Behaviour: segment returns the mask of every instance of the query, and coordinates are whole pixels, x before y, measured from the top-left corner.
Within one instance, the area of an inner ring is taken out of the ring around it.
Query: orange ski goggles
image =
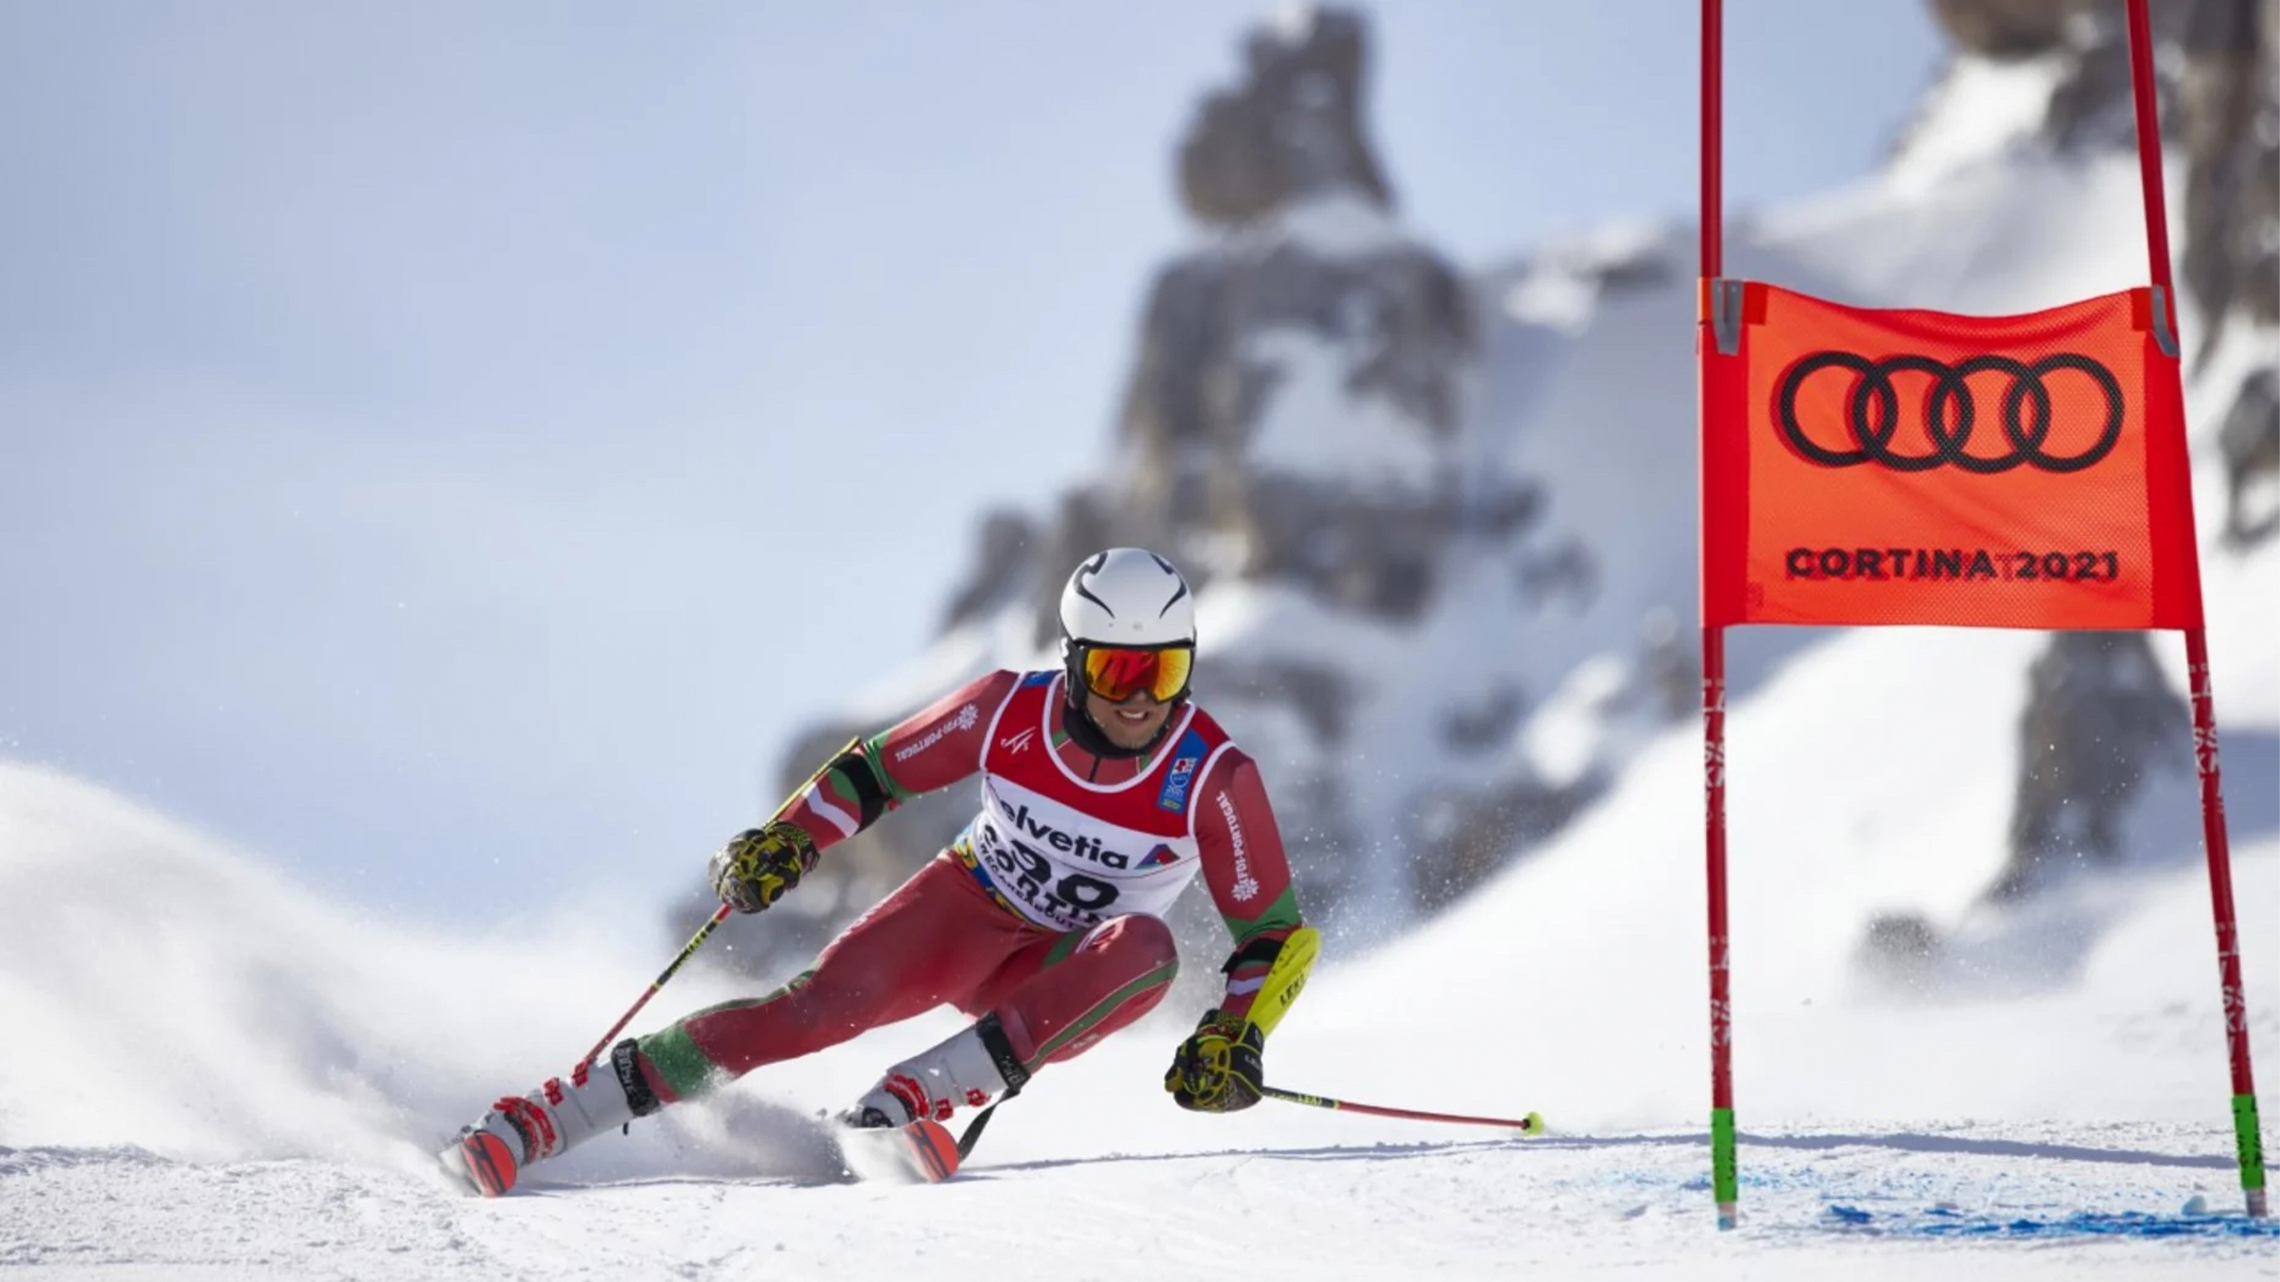
[[[1137,693],[1146,692],[1158,703],[1170,703],[1186,693],[1192,672],[1194,653],[1191,645],[1184,644],[1155,648],[1134,648],[1086,645],[1081,649],[1081,672],[1087,689],[1105,699],[1120,703]]]

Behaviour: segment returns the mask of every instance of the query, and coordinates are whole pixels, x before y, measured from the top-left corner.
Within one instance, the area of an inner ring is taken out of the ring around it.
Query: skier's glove
[[[1263,1087],[1263,1035],[1258,1026],[1244,1019],[1228,1016],[1215,1009],[1206,1013],[1193,1034],[1181,1045],[1165,1078],[1165,1087],[1183,1109],[1208,1112],[1230,1112],[1248,1108],[1260,1100]]]
[[[811,837],[796,824],[780,821],[739,834],[712,856],[709,866],[710,882],[720,899],[741,913],[755,913],[772,905],[813,869],[819,856]]]

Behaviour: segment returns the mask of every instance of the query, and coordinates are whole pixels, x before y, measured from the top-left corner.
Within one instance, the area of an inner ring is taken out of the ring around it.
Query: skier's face
[[[1147,691],[1136,692],[1119,704],[1089,691],[1086,695],[1086,712],[1112,743],[1127,750],[1146,747],[1160,731],[1171,713],[1171,705],[1159,703]]]

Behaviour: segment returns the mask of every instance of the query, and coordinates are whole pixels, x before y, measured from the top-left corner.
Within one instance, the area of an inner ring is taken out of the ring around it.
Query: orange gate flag
[[[2203,622],[2175,333],[2159,289],[2138,288],[2021,316],[1993,317],[1847,307],[1758,282],[1723,279],[1703,282],[1706,354],[1702,394],[1703,624],[1922,624],[2049,629],[2187,628]]]

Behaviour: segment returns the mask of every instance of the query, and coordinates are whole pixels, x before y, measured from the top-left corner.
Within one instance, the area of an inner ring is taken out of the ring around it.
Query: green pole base
[[[2257,1104],[2253,1094],[2236,1094],[2232,1099],[2241,1182],[2246,1198],[2247,1212],[2251,1217],[2264,1218],[2267,1214],[2266,1182]]]
[[[1738,1223],[1738,1178],[1734,1113],[1730,1108],[1712,1108],[1711,1129],[1714,1197],[1718,1207],[1719,1228],[1732,1229]]]

